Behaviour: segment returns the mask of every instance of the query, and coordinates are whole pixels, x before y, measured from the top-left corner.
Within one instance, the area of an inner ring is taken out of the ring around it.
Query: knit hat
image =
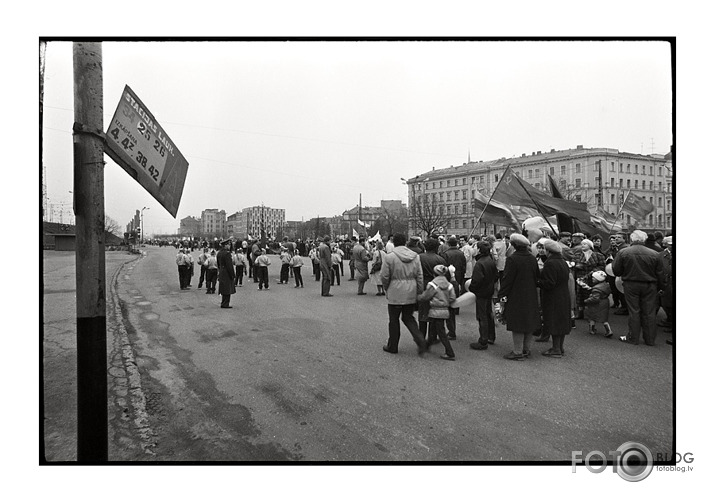
[[[437,264],[433,269],[434,275],[437,276],[444,276],[446,275],[448,270],[446,265]]]
[[[598,283],[602,282],[606,280],[607,275],[604,271],[598,270],[593,272],[591,276],[594,281]]]

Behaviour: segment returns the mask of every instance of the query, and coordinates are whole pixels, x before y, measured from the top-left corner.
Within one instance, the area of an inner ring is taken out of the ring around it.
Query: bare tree
[[[420,230],[427,236],[429,236],[441,227],[446,227],[448,222],[448,218],[444,211],[444,206],[440,204],[435,200],[424,200],[420,197],[413,201],[411,212],[411,217],[414,227]]]
[[[112,234],[116,236],[120,236],[120,232],[121,228],[118,222],[113,219],[109,216],[105,214],[105,225],[104,223],[105,233]]]

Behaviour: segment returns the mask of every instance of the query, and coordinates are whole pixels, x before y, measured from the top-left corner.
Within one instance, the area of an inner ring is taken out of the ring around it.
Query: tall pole
[[[108,451],[107,374],[105,247],[104,218],[103,100],[102,49],[100,42],[78,42],[73,44],[74,94],[74,191],[76,218],[76,288],[77,322],[77,459],[81,462],[98,462],[107,460]]]

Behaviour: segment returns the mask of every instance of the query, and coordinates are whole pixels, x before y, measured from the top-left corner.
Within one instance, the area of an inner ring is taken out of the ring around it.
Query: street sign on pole
[[[106,153],[145,188],[172,216],[176,218],[188,168],[187,161],[151,113],[129,86],[125,86],[122,96],[106,133]]]

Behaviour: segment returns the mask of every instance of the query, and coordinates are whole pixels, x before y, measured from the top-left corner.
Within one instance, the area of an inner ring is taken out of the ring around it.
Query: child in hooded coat
[[[589,332],[592,336],[596,334],[596,323],[603,323],[605,331],[605,336],[610,338],[613,334],[609,322],[609,296],[611,292],[610,286],[606,280],[607,276],[605,272],[599,270],[592,273],[591,276],[593,286],[590,288],[589,295],[584,301],[585,307],[584,317],[589,320]]]
[[[424,292],[418,296],[418,302],[429,302],[429,307],[428,320],[430,323],[430,332],[427,342],[428,347],[436,342],[436,336],[441,341],[445,348],[445,354],[439,357],[443,359],[450,360],[455,360],[455,354],[448,339],[445,328],[445,322],[450,316],[450,305],[456,301],[456,293],[454,287],[447,278],[448,270],[446,266],[442,265],[438,265],[434,267],[434,279],[428,283]]]

